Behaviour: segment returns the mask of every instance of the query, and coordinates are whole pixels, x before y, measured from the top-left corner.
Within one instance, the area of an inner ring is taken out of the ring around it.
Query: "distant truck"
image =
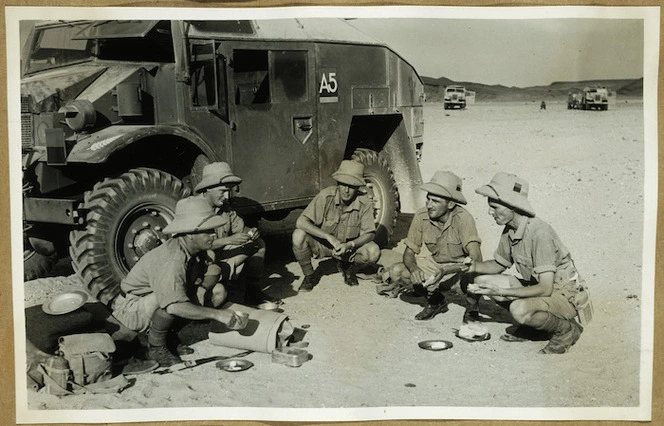
[[[414,68],[390,48],[358,31],[343,20],[307,20],[286,19],[259,21],[179,21],[138,20],[64,21],[35,22],[22,55],[21,94],[21,123],[23,183],[24,280],[45,275],[57,259],[69,253],[75,272],[95,297],[106,304],[119,293],[119,282],[144,254],[167,239],[162,229],[174,218],[174,205],[200,181],[202,168],[210,162],[225,161],[244,179],[236,198],[238,212],[257,221],[278,222],[296,209],[304,208],[322,188],[335,183],[330,176],[344,158],[363,162],[368,192],[373,200],[379,239],[386,239],[394,228],[400,207],[413,211],[419,200],[418,186],[422,181],[416,154],[423,144],[423,82]]]
[[[568,109],[576,109],[589,110],[594,109],[608,111],[609,99],[609,92],[607,88],[599,85],[585,87],[581,92],[570,92],[568,95]]]
[[[444,110],[457,108],[462,109],[466,108],[466,90],[464,86],[454,85],[445,87],[444,98]]]

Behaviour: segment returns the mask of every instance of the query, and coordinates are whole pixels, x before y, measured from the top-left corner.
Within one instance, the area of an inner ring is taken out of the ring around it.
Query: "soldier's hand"
[[[445,268],[444,266],[440,268],[430,277],[429,277],[427,281],[431,282],[429,283],[434,283],[440,281],[443,277],[445,275],[448,273]]]
[[[337,246],[333,252],[334,257],[335,256],[342,256],[345,254],[352,252],[352,246],[353,245],[348,242],[344,243],[342,243],[338,246]]]
[[[229,244],[236,245],[242,245],[247,243],[251,241],[252,240],[249,234],[247,233],[238,233],[232,235],[228,237],[230,242]]]
[[[424,271],[419,268],[416,268],[412,271],[410,271],[411,275],[411,281],[415,284],[421,284],[425,282],[426,278]]]
[[[331,234],[327,239],[327,240],[331,245],[334,251],[337,251],[338,249],[341,244],[342,243],[333,236]]]
[[[480,290],[480,286],[478,284],[474,283],[469,283],[467,287],[468,292],[470,293],[479,294],[478,291]]]
[[[474,260],[472,258],[468,257],[466,258],[465,258],[463,263],[461,266],[461,272],[465,273],[469,273],[471,274],[475,273],[476,264]]]
[[[482,284],[470,283],[468,286],[468,291],[475,294],[481,295],[494,296],[498,296],[501,292],[501,288],[489,283]]]
[[[260,233],[258,229],[256,228],[251,228],[247,233],[251,240],[251,241],[255,241],[260,237]]]

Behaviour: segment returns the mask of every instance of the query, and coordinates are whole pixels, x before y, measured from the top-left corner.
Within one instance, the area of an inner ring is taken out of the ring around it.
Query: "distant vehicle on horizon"
[[[605,111],[608,110],[609,100],[609,92],[606,87],[598,85],[590,85],[592,86],[587,86],[581,91],[572,91],[568,93],[568,109],[578,109],[587,110],[596,109]]]
[[[450,85],[445,88],[444,97],[444,110],[457,108],[461,109],[465,109],[466,105],[466,90],[464,86],[454,85]]]

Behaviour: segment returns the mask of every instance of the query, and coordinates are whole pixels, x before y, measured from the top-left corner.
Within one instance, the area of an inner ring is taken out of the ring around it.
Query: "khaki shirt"
[[[207,267],[205,260],[198,256],[192,257],[179,236],[168,240],[163,244],[145,254],[121,282],[121,290],[126,294],[132,294],[140,297],[154,293],[161,308],[165,308],[171,304],[191,301],[188,294],[193,286],[200,284],[204,273]]]
[[[481,243],[472,215],[458,204],[450,213],[447,221],[443,223],[429,219],[426,207],[417,211],[413,217],[405,243],[415,254],[419,254],[423,243],[426,246],[436,263],[446,263],[462,261],[469,254],[467,247],[469,243],[474,242]]]
[[[315,225],[333,236],[342,243],[355,239],[361,235],[376,231],[373,213],[373,205],[368,195],[358,193],[356,197],[350,205],[346,206],[340,198],[338,186],[332,186],[324,189],[314,198],[302,213],[303,216],[309,218]]]
[[[243,219],[234,211],[229,209],[217,209],[217,213],[224,221],[220,226],[215,229],[218,238],[224,238],[230,235],[234,235],[243,231],[245,226]]]
[[[517,270],[525,280],[539,282],[539,274],[546,272],[554,272],[555,276],[554,281],[559,282],[572,278],[575,271],[569,250],[563,244],[551,226],[540,219],[536,217],[524,220],[517,230],[505,227],[500,239],[498,247],[493,258],[501,265],[508,268],[515,264]]]

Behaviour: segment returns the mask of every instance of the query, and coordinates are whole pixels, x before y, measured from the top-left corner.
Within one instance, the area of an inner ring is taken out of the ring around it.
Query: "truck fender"
[[[87,138],[81,139],[74,146],[67,157],[67,161],[73,163],[103,163],[114,153],[120,151],[133,143],[152,136],[165,135],[177,137],[190,142],[195,145],[206,155],[210,158],[215,158],[214,154],[202,138],[186,126],[166,125],[135,125],[133,126],[113,126],[103,129]]]

